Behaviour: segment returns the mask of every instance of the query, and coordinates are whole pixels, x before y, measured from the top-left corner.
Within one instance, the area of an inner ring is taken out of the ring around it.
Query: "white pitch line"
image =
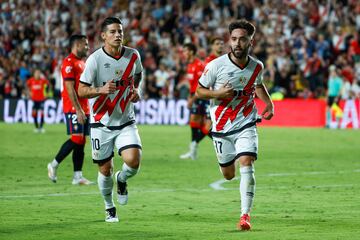
[[[258,175],[256,176],[273,177],[292,176],[309,175],[324,175],[341,174],[352,173],[356,172],[360,172],[360,169],[354,169],[356,170],[346,171],[315,171],[311,172],[289,173],[270,173]]]
[[[210,188],[203,189],[189,188],[167,189],[135,189],[131,192],[136,193],[153,193],[176,192],[182,191],[191,192],[203,192],[217,190],[238,190],[238,188],[226,188],[221,185],[229,181],[224,179],[219,180],[209,184]],[[80,196],[83,195],[98,195],[100,192],[84,192],[82,193],[50,193],[38,194],[18,195],[14,194],[12,195],[0,195],[0,199],[19,198],[29,198],[52,197]],[[360,169],[356,169],[352,171],[315,172],[288,173],[272,173],[256,175],[259,177],[272,177],[293,176],[306,175],[329,174],[343,174],[355,172],[360,172]],[[330,188],[349,187],[360,186],[356,184],[341,184],[339,185],[319,185],[299,186],[296,187],[303,188]],[[257,189],[270,189],[283,189],[294,188],[294,186],[273,186],[275,185],[268,186],[263,186],[257,186]],[[230,181],[236,181],[240,179],[240,177],[237,177]]]
[[[97,192],[85,192],[83,193],[52,193],[36,194],[16,195],[17,194],[11,195],[0,195],[0,199],[17,198],[31,198],[52,197],[62,197],[71,196],[92,195],[97,195],[101,193]],[[178,189],[149,189],[143,190],[139,189],[137,190],[135,189],[130,192],[135,193],[155,193],[174,192],[182,191],[191,192],[198,192],[213,191],[213,189],[209,189],[209,188],[205,189],[187,188],[180,188]]]
[[[333,171],[329,172],[321,171],[308,172],[292,173],[274,173],[260,174],[256,176],[258,177],[276,177],[291,176],[312,175],[324,175],[343,174],[352,173],[357,172],[355,173],[360,172],[360,169],[354,169],[356,170],[348,171]],[[235,177],[235,178],[229,181],[230,180],[221,179],[210,184],[208,185],[215,190],[238,190],[238,188],[227,188],[222,186],[225,182],[235,181],[240,179],[240,177]],[[344,185],[339,185],[309,186],[299,186],[302,188],[326,188],[343,187],[347,187],[356,186],[352,184],[346,184]],[[293,186],[266,186],[266,188],[273,188],[280,189],[293,188]],[[261,185],[260,187],[257,187],[257,189],[261,189]]]
[[[302,188],[306,189],[319,188],[333,188],[350,187],[359,186],[355,184],[336,184],[334,185],[313,185],[299,186],[295,186],[295,188]],[[228,187],[226,188],[221,185],[223,184],[230,181],[226,180],[222,179],[210,184],[210,187],[214,189],[214,190],[218,190],[222,191],[227,190],[239,190],[239,188],[232,188]],[[278,185],[280,186],[274,185],[270,185],[272,186],[267,185],[263,185],[261,186],[256,186],[256,189],[285,189],[294,188],[294,186],[286,186]],[[235,181],[240,179],[241,178],[237,177],[232,180],[231,181]]]

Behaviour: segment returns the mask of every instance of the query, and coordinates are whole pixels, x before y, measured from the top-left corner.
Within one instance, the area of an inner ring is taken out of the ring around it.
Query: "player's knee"
[[[107,176],[111,176],[113,172],[112,168],[108,169],[104,169],[100,171],[103,175],[109,177]]]
[[[132,168],[137,169],[139,169],[140,165],[140,157],[139,155],[137,156],[133,156],[129,158],[126,159],[127,164]]]
[[[85,136],[76,135],[72,135],[71,137],[71,141],[75,143],[76,144],[80,145],[84,145],[86,143],[86,139]]]
[[[142,155],[141,149],[135,148],[131,148],[124,150],[120,152],[120,149],[119,151],[119,155],[121,155],[125,163],[132,168],[136,168],[135,169],[139,167],[141,159],[141,153]]]
[[[113,167],[111,165],[105,164],[104,165],[100,164],[99,165],[99,171],[102,175],[107,176],[107,177],[112,175],[113,171]]]
[[[223,172],[223,175],[226,180],[231,180],[235,177],[235,173],[231,172]]]
[[[36,111],[32,111],[32,117],[35,118],[37,114],[36,115]]]

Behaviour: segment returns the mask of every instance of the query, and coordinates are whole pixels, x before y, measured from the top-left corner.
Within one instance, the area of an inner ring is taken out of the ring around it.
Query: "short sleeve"
[[[135,64],[135,74],[138,74],[142,72],[143,71],[143,67],[141,62],[141,58],[139,52],[136,50],[134,50],[136,55],[137,55],[137,58]]]
[[[261,85],[263,83],[263,79],[264,65],[260,62],[261,69],[258,74],[255,81],[255,85]]]
[[[212,87],[214,84],[216,79],[216,75],[217,69],[215,63],[214,65],[214,61],[212,61],[208,64],[207,64],[199,80],[199,84],[203,87],[208,88]]]
[[[87,85],[93,85],[94,82],[96,78],[97,70],[97,65],[95,57],[92,55],[90,55],[85,64],[85,67],[83,73],[81,74],[80,81],[81,82]]]

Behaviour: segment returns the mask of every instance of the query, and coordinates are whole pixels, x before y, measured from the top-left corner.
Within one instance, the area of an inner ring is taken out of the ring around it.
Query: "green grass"
[[[33,126],[24,124],[8,125],[1,123],[0,168],[0,239],[37,239],[175,239],[348,239],[360,239],[360,141],[359,132],[354,130],[336,130],[297,128],[259,128],[260,137],[259,158],[256,163],[257,192],[252,217],[253,230],[249,232],[238,232],[235,227],[239,216],[239,201],[238,180],[227,182],[221,185],[227,189],[222,191],[212,189],[209,184],[222,179],[211,142],[208,138],[201,143],[199,151],[199,159],[195,161],[178,159],[179,155],[187,150],[190,132],[189,127],[169,126],[138,126],[143,143],[143,160],[140,173],[129,181],[129,205],[117,207],[121,222],[114,224],[105,223],[103,201],[96,186],[72,186],[72,165],[71,156],[64,160],[58,171],[58,183],[54,184],[47,179],[46,164],[53,158],[61,144],[67,139],[64,125],[46,125],[46,134],[34,134],[32,130]],[[89,145],[87,145],[83,175],[96,182],[97,174],[97,166],[92,163]],[[121,165],[121,159],[117,156],[114,163],[117,170]]]

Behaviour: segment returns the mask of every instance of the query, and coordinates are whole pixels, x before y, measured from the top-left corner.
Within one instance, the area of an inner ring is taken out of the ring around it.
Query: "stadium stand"
[[[34,1],[11,0],[0,3],[0,98],[27,98],[24,89],[26,81],[35,68],[39,68],[50,79],[54,96],[59,96],[60,86],[60,77],[59,66],[67,52],[68,38],[73,32],[88,35],[92,52],[102,44],[97,37],[100,30],[99,22],[107,16],[117,16],[122,19],[125,29],[127,45],[137,48],[141,54],[146,73],[146,78],[153,82],[145,85],[147,89],[147,97],[176,98],[183,98],[184,87],[183,72],[185,66],[181,46],[187,42],[193,42],[199,46],[199,58],[204,60],[209,50],[209,42],[212,36],[222,36],[226,42],[228,38],[227,24],[237,18],[246,18],[254,23],[257,29],[253,54],[267,65],[264,74],[266,83],[272,94],[280,94],[288,98],[325,98],[329,66],[334,63],[341,71],[341,76],[345,81],[352,82],[360,81],[360,39],[360,6],[356,0],[341,1],[309,0],[267,0],[244,0],[234,1],[228,0],[198,1],[192,0],[174,1],[166,0],[92,1],[80,0]],[[164,64],[164,71],[168,71],[167,81],[159,85],[155,73]]]

